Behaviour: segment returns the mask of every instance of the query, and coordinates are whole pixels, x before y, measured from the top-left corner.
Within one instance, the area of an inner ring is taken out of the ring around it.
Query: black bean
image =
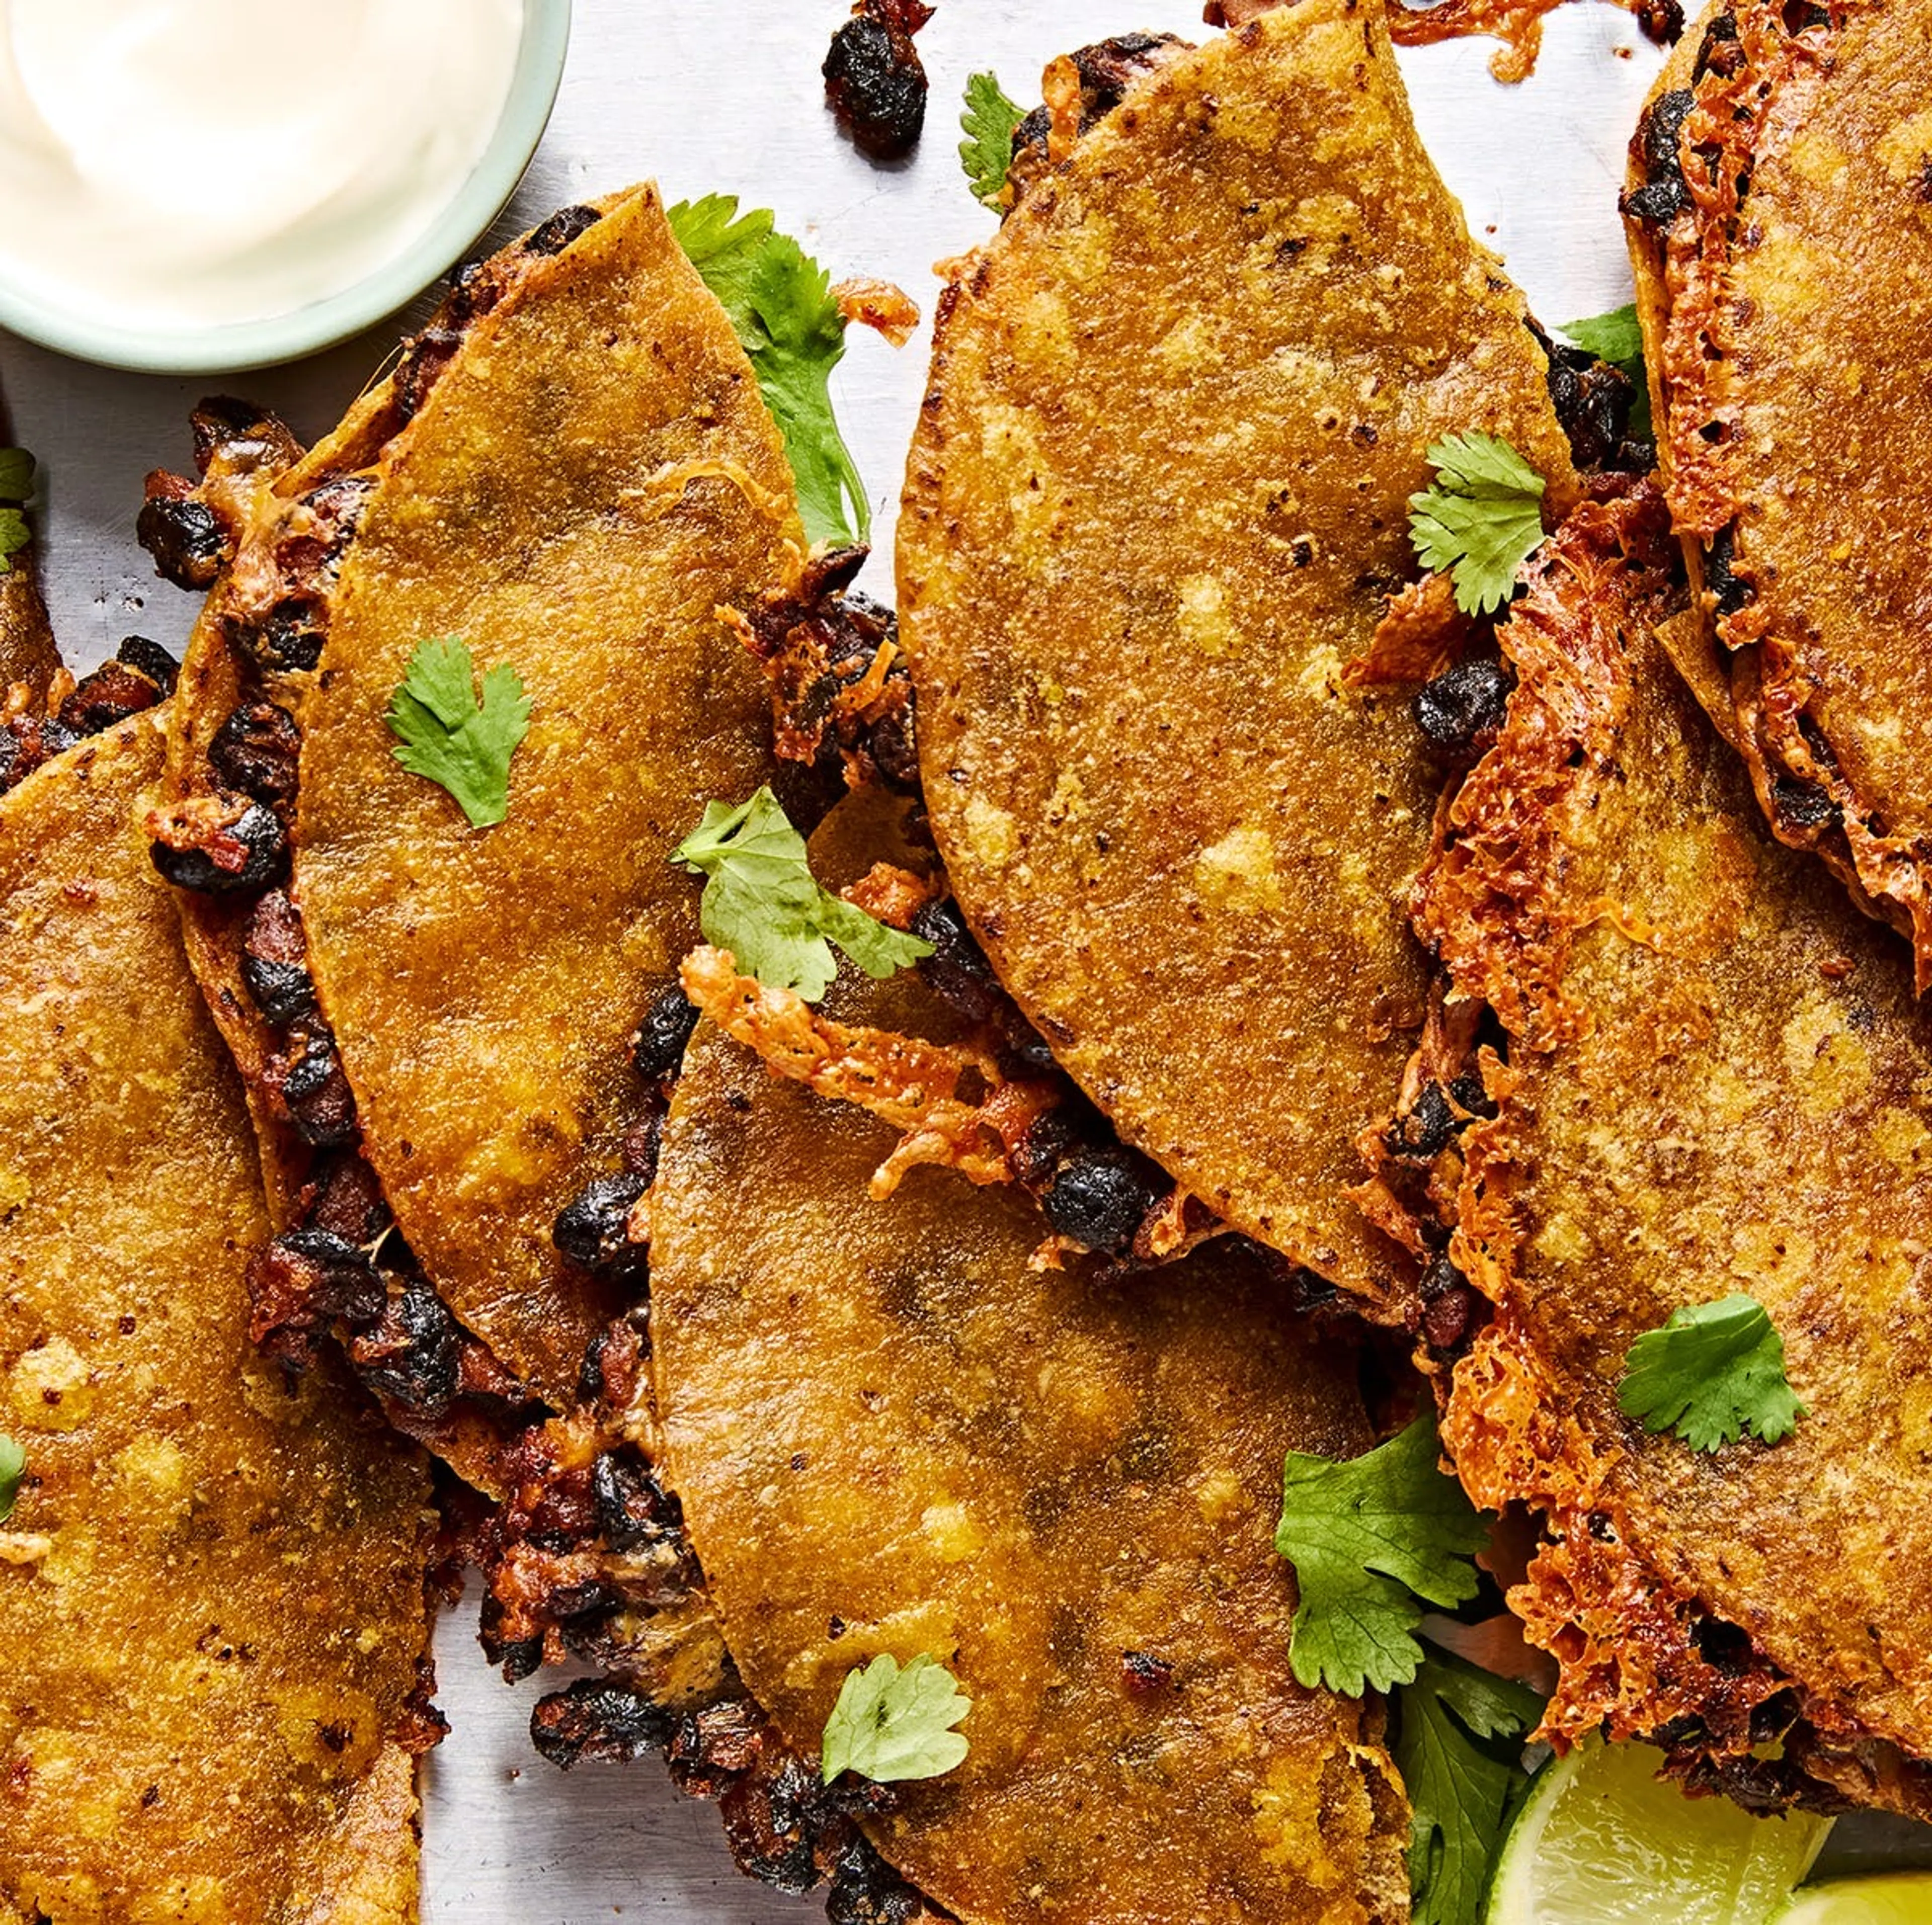
[[[460,1381],[462,1334],[447,1307],[424,1281],[411,1277],[388,1301],[374,1329],[356,1337],[350,1349],[351,1359],[364,1383],[376,1393],[390,1396],[408,1410],[431,1417],[442,1415],[455,1397]]]
[[[1673,89],[1660,96],[1645,115],[1640,134],[1646,178],[1644,186],[1623,196],[1621,205],[1625,214],[1651,225],[1666,223],[1680,210],[1692,204],[1682,172],[1678,143],[1684,124],[1695,102],[1690,89]]]
[[[203,592],[212,586],[234,549],[227,530],[211,508],[196,497],[156,494],[148,498],[139,513],[136,526],[136,539],[153,559],[158,574],[180,588]]]
[[[82,679],[58,706],[58,718],[61,724],[80,737],[94,734],[154,705],[162,692],[148,678],[117,660],[106,663]]]
[[[1159,1196],[1128,1151],[1109,1147],[1072,1156],[1060,1168],[1041,1196],[1042,1207],[1053,1230],[1094,1252],[1120,1254],[1128,1249],[1144,1220]]]
[[[271,803],[292,801],[297,791],[302,736],[292,715],[284,707],[258,698],[241,704],[224,720],[210,745],[208,759],[224,789],[250,796],[259,802]]]
[[[682,1534],[682,1508],[676,1498],[663,1489],[648,1464],[626,1446],[600,1455],[593,1465],[591,1478],[592,1494],[599,1530],[612,1549],[625,1554],[673,1541]]]
[[[539,256],[552,256],[561,253],[602,217],[598,209],[578,203],[568,206],[552,214],[530,233],[523,244],[525,252]]]
[[[266,1020],[278,1027],[287,1024],[314,1007],[314,985],[303,966],[260,958],[244,952],[239,970],[247,991]]]
[[[534,1747],[547,1761],[567,1771],[587,1759],[600,1762],[631,1762],[668,1743],[677,1725],[674,1717],[642,1694],[608,1680],[584,1679],[541,1699],[532,1714],[530,1732]]]
[[[1427,1162],[1441,1153],[1454,1138],[1457,1126],[1456,1119],[1441,1084],[1433,1080],[1425,1084],[1408,1113],[1396,1118],[1384,1138],[1390,1154]]]
[[[822,69],[828,100],[860,150],[877,160],[902,158],[916,146],[922,132],[928,88],[927,76],[910,35],[865,14],[848,19],[836,31]]]
[[[632,1043],[632,1062],[640,1075],[652,1081],[674,1077],[680,1069],[686,1048],[698,1021],[698,1011],[674,984],[662,991],[653,1000]]]
[[[355,1139],[356,1125],[354,1098],[332,1040],[320,1039],[312,1041],[290,1068],[283,1083],[282,1094],[292,1122],[304,1140],[314,1147],[338,1147]]]
[[[1780,775],[1773,782],[1773,797],[1780,823],[1798,829],[1815,829],[1840,826],[1843,811],[1822,787],[1794,777]]]
[[[922,1894],[896,1873],[863,1836],[856,1837],[842,1852],[832,1866],[825,1906],[828,1925],[912,1925],[931,1916]]]
[[[279,1249],[313,1274],[308,1294],[311,1305],[323,1315],[340,1318],[352,1324],[372,1324],[381,1315],[387,1298],[385,1287],[366,1252],[343,1237],[324,1229],[310,1227],[290,1231],[276,1240]]]
[[[151,854],[157,869],[171,884],[199,892],[220,895],[258,890],[282,879],[286,871],[288,850],[286,833],[273,811],[259,802],[253,802],[224,836],[241,845],[242,860],[234,868],[218,865],[203,848],[178,850],[159,841],[152,846]]]
[[[1415,695],[1412,709],[1417,724],[1430,745],[1441,753],[1461,760],[1474,760],[1490,745],[1506,718],[1508,699],[1516,685],[1514,675],[1504,663],[1496,658],[1477,655],[1459,662],[1424,685]]]
[[[982,950],[969,930],[956,902],[949,898],[926,904],[913,916],[910,932],[933,946],[934,954],[920,961],[919,972],[928,986],[970,1023],[984,1023],[990,1019],[1004,1000],[1004,993]]]
[[[1497,1114],[1496,1105],[1488,1095],[1480,1073],[1471,1070],[1456,1078],[1449,1086],[1448,1093],[1454,1102],[1468,1114],[1490,1120]]]
[[[166,649],[145,637],[134,635],[124,638],[116,652],[118,659],[151,680],[164,696],[173,693],[178,677],[178,663]]]
[[[649,1185],[636,1174],[626,1172],[596,1179],[558,1213],[553,1227],[553,1242],[562,1255],[590,1270],[621,1274],[647,1261],[646,1246],[630,1242],[626,1233],[631,1209],[645,1193]]]
[[[1753,598],[1754,591],[1750,583],[1734,573],[1737,532],[1735,521],[1719,529],[1707,544],[1706,553],[1706,583],[1714,596],[1716,611],[1720,616],[1737,613]]]

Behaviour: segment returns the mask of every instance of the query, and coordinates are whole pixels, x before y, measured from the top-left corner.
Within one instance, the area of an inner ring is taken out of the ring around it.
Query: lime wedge
[[[1543,1768],[1504,1842],[1486,1915],[1486,1925],[1763,1925],[1784,1906],[1822,1844],[1830,1821],[1800,1814],[1760,1819],[1720,1798],[1693,1798],[1655,1776],[1664,1759],[1654,1747],[1590,1741]]]
[[[1932,1918],[1932,1872],[1922,1870],[1845,1879],[1822,1884],[1797,1894],[1790,1909],[1777,1915],[1777,1925],[1923,1925]]]

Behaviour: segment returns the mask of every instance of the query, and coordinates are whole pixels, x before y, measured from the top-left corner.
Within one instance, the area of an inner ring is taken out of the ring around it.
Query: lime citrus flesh
[[[1804,1814],[1757,1818],[1721,1798],[1693,1798],[1655,1776],[1664,1759],[1654,1747],[1590,1741],[1544,1768],[1504,1844],[1486,1915],[1486,1925],[1761,1925],[1780,1912],[1818,1852],[1831,1822]]]
[[[1778,1915],[1777,1925],[1927,1925],[1932,1919],[1932,1872],[1922,1870],[1846,1879],[1824,1883],[1796,1894],[1790,1909]]]

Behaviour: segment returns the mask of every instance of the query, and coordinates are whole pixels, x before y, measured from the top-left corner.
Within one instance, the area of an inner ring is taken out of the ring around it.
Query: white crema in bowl
[[[511,92],[525,19],[524,0],[0,0],[0,276],[22,292],[118,328],[177,331],[274,319],[339,294],[406,254],[450,205],[489,147]]]

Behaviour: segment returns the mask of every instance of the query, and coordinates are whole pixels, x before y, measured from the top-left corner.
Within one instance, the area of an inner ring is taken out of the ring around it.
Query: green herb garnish
[[[1618,369],[1634,382],[1635,394],[1628,423],[1628,432],[1639,438],[1648,439],[1652,433],[1650,402],[1641,328],[1634,304],[1618,309],[1561,325],[1557,331],[1574,345]]]
[[[821,1767],[823,1783],[829,1785],[846,1769],[880,1783],[930,1779],[954,1769],[969,1753],[967,1738],[952,1729],[971,1710],[971,1701],[958,1693],[957,1681],[946,1669],[926,1654],[916,1655],[902,1669],[892,1655],[882,1654],[848,1674],[824,1734]]]
[[[728,314],[757,375],[762,397],[782,431],[807,535],[814,544],[862,542],[870,533],[871,515],[861,477],[838,430],[830,397],[829,378],[844,353],[845,321],[830,287],[830,274],[804,254],[796,242],[776,231],[770,210],[740,214],[736,196],[715,195],[670,208],[668,219],[682,247]]]
[[[10,571],[10,557],[29,545],[32,538],[31,528],[22,509],[33,494],[36,466],[33,456],[18,448],[0,448],[0,502],[10,505],[0,506],[0,574]]]
[[[1525,1686],[1492,1675],[1431,1648],[1396,1700],[1396,1731],[1392,1749],[1414,1812],[1408,1858],[1414,1925],[1479,1925],[1496,1859],[1528,1777],[1522,1761],[1524,1742],[1541,1717],[1541,1701]]]
[[[510,760],[527,733],[531,704],[516,670],[500,664],[482,675],[479,700],[470,649],[460,638],[424,640],[416,649],[404,681],[392,694],[386,718],[400,745],[392,752],[406,770],[440,785],[454,799],[473,827],[500,824],[506,815]]]
[[[1640,1335],[1629,1348],[1618,1403],[1625,1415],[1640,1419],[1652,1433],[1672,1429],[1694,1450],[1708,1453],[1752,1431],[1766,1445],[1791,1435],[1798,1417],[1806,1413],[1786,1380],[1784,1344],[1764,1307],[1742,1291],[1719,1300],[1680,1308],[1662,1327]]]
[[[1478,430],[1440,439],[1426,450],[1426,458],[1438,472],[1430,488],[1410,496],[1408,504],[1412,545],[1429,570],[1451,572],[1457,608],[1468,615],[1490,612],[1504,605],[1512,596],[1518,568],[1544,538],[1540,506],[1546,484],[1507,441]]]
[[[972,74],[966,85],[961,127],[965,137],[958,151],[970,188],[976,198],[989,208],[1000,210],[1012,158],[1013,133],[1025,117],[1025,110],[1005,94],[993,71]]]
[[[700,906],[700,926],[708,942],[730,952],[741,971],[772,987],[794,990],[809,1002],[821,998],[837,973],[830,943],[835,943],[870,976],[882,979],[933,953],[932,944],[885,925],[821,887],[810,874],[807,847],[769,787],[761,787],[749,800],[734,808],[716,801],[707,804],[701,823],[672,853],[670,859],[708,878]]]
[[[1424,1653],[1414,1633],[1424,1615],[1424,1601],[1449,1609],[1475,1595],[1479,1583],[1472,1554],[1486,1542],[1489,1530],[1456,1480],[1438,1469],[1440,1447],[1434,1423],[1425,1415],[1374,1450],[1348,1460],[1290,1452],[1284,1465],[1284,1507],[1275,1545],[1294,1565],[1300,1599],[1292,1627],[1291,1665],[1298,1681],[1353,1696],[1413,1680]]]
[[[26,1461],[25,1448],[12,1437],[0,1434],[0,1523],[4,1523],[12,1513],[25,1474]]]

